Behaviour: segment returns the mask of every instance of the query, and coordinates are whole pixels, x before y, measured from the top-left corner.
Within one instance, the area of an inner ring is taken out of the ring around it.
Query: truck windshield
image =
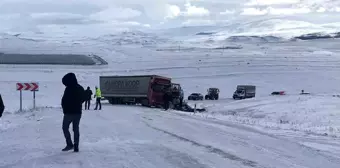
[[[241,94],[241,92],[242,94],[244,90],[237,90],[237,93]]]
[[[152,87],[153,91],[156,92],[164,92],[164,88],[168,85],[157,84],[153,84]]]

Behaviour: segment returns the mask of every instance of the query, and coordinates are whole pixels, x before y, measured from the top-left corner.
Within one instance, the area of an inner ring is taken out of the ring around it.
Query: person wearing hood
[[[87,89],[85,91],[85,97],[86,95],[85,100],[85,110],[89,110],[90,108],[91,98],[93,93],[90,88],[91,87],[87,87]]]
[[[0,93],[0,118],[1,118],[5,108],[1,95]]]
[[[68,151],[74,149],[74,153],[79,151],[79,136],[80,138],[79,129],[79,125],[82,113],[82,105],[85,100],[85,93],[84,88],[80,85],[79,85],[76,77],[74,73],[68,73],[62,78],[62,82],[66,87],[62,99],[61,103],[64,115],[62,127],[63,131],[66,141],[66,147],[61,151]],[[72,122],[72,124],[74,135],[74,143],[72,143],[70,131],[69,133],[69,127]]]

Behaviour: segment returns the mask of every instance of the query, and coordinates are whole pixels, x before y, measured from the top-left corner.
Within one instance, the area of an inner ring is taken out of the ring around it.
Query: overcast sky
[[[320,21],[327,20],[339,20],[340,8],[340,0],[0,0],[0,31],[26,31],[24,30],[38,31],[42,29],[47,29],[67,27],[73,27],[75,32],[79,28],[85,29],[86,28],[90,29],[95,27],[101,30],[109,30],[130,27],[149,28],[200,25],[209,25],[227,22],[239,18],[253,18],[283,16],[288,17],[305,18],[315,22],[315,18],[308,17],[318,14],[324,14],[328,17],[321,17]]]

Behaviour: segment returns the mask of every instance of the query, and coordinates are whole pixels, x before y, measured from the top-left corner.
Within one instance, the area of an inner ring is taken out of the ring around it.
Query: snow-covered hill
[[[336,37],[337,33],[340,32],[340,25],[338,22],[316,23],[309,21],[311,19],[297,19],[286,17],[271,17],[267,16],[265,17],[260,17],[255,19],[243,18],[235,19],[227,23],[221,24],[217,26],[197,26],[174,28],[168,29],[167,31],[163,30],[159,32],[159,34],[174,38],[178,41],[189,42],[187,43],[199,42],[203,43],[212,42],[222,44],[226,41],[230,42],[267,42],[289,40],[297,38],[306,40],[307,39],[315,39],[323,37]],[[309,35],[314,37],[306,38],[301,38]]]

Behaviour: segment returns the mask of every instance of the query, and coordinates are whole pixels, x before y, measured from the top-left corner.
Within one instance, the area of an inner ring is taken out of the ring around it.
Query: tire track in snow
[[[265,168],[265,166],[260,166],[257,162],[245,159],[224,151],[220,149],[213,147],[209,145],[205,145],[197,142],[178,135],[167,131],[162,129],[151,126],[150,124],[145,121],[143,122],[149,127],[155,130],[169,135],[175,138],[185,142],[188,142],[194,145],[195,146],[202,147],[208,150],[209,152],[217,154],[224,158],[239,162],[246,166],[251,167],[258,167]]]

